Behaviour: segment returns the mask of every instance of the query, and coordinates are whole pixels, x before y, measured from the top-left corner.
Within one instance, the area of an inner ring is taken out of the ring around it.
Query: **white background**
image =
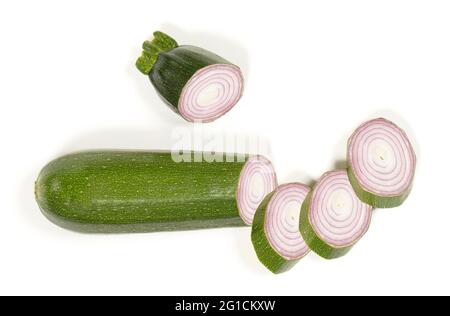
[[[377,294],[449,294],[450,235],[449,181],[450,31],[450,3],[446,1],[224,1],[42,1],[2,1],[0,5],[0,76],[1,142],[0,283],[0,294],[259,295]],[[48,161],[71,151],[94,148],[170,149],[172,128],[190,126],[162,104],[148,80],[134,68],[134,61],[140,53],[140,44],[157,29],[167,32],[183,44],[193,44],[213,51],[241,66],[246,78],[246,90],[243,99],[229,114],[206,128],[218,134],[259,135],[271,146],[271,158],[275,163],[280,181],[312,181],[345,157],[345,141],[354,128],[365,120],[379,116],[392,119],[405,129],[413,141],[419,159],[414,190],[407,202],[397,209],[375,211],[370,231],[345,258],[327,262],[312,253],[286,274],[275,276],[265,270],[254,254],[248,228],[132,235],[85,235],[66,231],[48,222],[41,214],[34,200],[33,183],[39,171]]]

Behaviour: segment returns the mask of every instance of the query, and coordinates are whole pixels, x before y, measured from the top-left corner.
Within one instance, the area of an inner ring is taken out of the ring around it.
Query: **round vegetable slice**
[[[258,207],[265,197],[277,187],[277,178],[273,166],[269,160],[262,156],[256,156],[251,158],[250,158],[242,171],[238,186],[237,201],[241,217],[247,225],[252,225],[254,215]]]
[[[349,140],[348,145],[348,172],[350,181],[356,193],[361,200],[377,208],[385,208],[400,206],[408,196],[411,190],[415,171],[416,161],[416,157],[412,146],[405,132],[394,123],[383,118],[379,118],[364,123],[358,127]]]
[[[222,116],[234,107],[243,94],[243,75],[238,66],[232,64],[223,58],[202,48],[186,45],[180,46],[166,34],[159,32],[155,32],[153,40],[144,42],[143,53],[136,63],[137,68],[149,77],[153,85],[163,100],[176,112],[189,122],[211,122]]]
[[[224,162],[196,162],[175,162],[170,152],[118,151],[89,151],[64,156],[51,162],[41,171],[35,186],[36,199],[44,215],[59,226],[73,230],[91,233],[116,233],[166,231],[235,226],[245,226],[253,216],[251,206],[238,204],[237,196],[242,201],[261,202],[267,192],[271,192],[276,186],[276,177],[271,164],[266,158],[259,156],[250,157],[242,155],[224,154]],[[245,214],[245,218],[241,218],[241,214]]]
[[[354,192],[348,178],[346,170],[338,170],[330,172],[324,174],[308,195],[303,204],[300,219],[300,231],[307,245],[315,252],[324,258],[329,259],[337,258],[345,255],[358,240],[365,234],[369,227],[372,213],[372,207],[360,201]]]
[[[265,198],[256,212],[252,228],[252,240],[254,248],[259,259],[268,269],[274,273],[279,273],[287,271],[293,267],[299,260],[309,253],[309,248],[304,241],[299,230],[299,220],[301,207],[304,200],[310,190],[308,186],[298,183],[290,183],[280,186]]]

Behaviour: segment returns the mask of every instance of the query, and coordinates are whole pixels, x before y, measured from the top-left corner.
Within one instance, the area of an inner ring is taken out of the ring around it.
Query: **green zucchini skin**
[[[149,74],[149,78],[159,95],[172,110],[179,114],[178,107],[179,101],[183,88],[196,72],[208,66],[220,64],[232,64],[220,56],[201,48],[187,45],[183,45],[170,50],[159,53],[158,57]]]
[[[279,274],[290,270],[301,259],[293,260],[287,260],[278,254],[271,246],[267,238],[264,227],[265,224],[266,210],[272,198],[276,192],[276,189],[266,197],[261,204],[255,214],[252,226],[251,240],[258,258],[263,265],[274,274]]]
[[[367,204],[371,205],[375,208],[392,208],[400,206],[408,197],[410,193],[412,188],[412,183],[406,191],[399,195],[393,196],[379,196],[370,192],[366,191],[359,183],[350,165],[348,165],[347,171],[349,179],[354,191],[360,200]]]
[[[245,226],[240,216],[236,200],[236,193],[241,172],[249,157],[230,155],[224,157],[233,157],[235,162],[174,162],[169,152],[121,151],[87,151],[64,156],[53,161],[43,168],[36,182],[35,189],[36,200],[43,214],[52,222],[64,228],[85,233],[127,233],[183,230],[222,227]]]
[[[300,232],[304,240],[311,250],[320,256],[325,259],[335,259],[343,256],[347,254],[351,249],[353,245],[347,247],[337,248],[330,245],[321,239],[319,235],[315,231],[310,223],[309,214],[310,205],[313,192],[312,190],[307,196],[302,206],[300,216],[300,222],[299,226]]]

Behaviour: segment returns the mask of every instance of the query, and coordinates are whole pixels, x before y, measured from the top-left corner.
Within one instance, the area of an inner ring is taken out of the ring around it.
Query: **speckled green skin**
[[[287,260],[278,254],[272,247],[267,239],[264,227],[267,207],[269,204],[276,191],[274,191],[267,196],[260,205],[254,216],[252,228],[251,239],[258,258],[265,267],[275,274],[278,274],[289,270],[301,259],[291,260]]]
[[[310,209],[310,205],[313,192],[312,190],[307,196],[303,203],[300,215],[300,226],[299,226],[301,234],[304,240],[309,247],[313,251],[320,256],[326,259],[335,259],[343,256],[349,252],[354,245],[348,246],[350,247],[337,248],[330,245],[321,239],[312,226],[311,226],[309,217]]]
[[[349,165],[347,169],[348,176],[353,189],[360,200],[376,208],[391,208],[399,206],[406,200],[410,193],[412,188],[412,183],[406,191],[399,195],[393,196],[380,196],[370,192],[366,191],[360,184],[355,175],[351,166]]]
[[[239,155],[241,162],[185,162],[177,163],[172,160],[170,152],[91,151],[72,154],[56,159],[43,168],[36,182],[35,191],[37,201],[44,215],[55,224],[71,230],[90,233],[124,233],[183,230],[220,227],[241,226],[245,225],[239,214],[236,198],[236,194],[239,178],[247,157]]]
[[[179,46],[179,47],[160,53],[157,60],[149,73],[149,77],[153,85],[161,97],[169,106],[173,110],[178,113],[178,107],[179,99],[183,89],[187,83],[196,72],[208,66],[219,64],[231,64],[227,60],[204,49],[192,46]]]

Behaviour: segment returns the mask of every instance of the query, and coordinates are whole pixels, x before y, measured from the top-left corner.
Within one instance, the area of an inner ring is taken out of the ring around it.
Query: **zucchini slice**
[[[298,183],[288,183],[280,186],[265,198],[258,209],[255,215],[252,227],[252,240],[255,251],[260,261],[272,272],[276,274],[287,271],[293,267],[299,260],[308,254],[310,250],[304,241],[299,230],[299,220],[302,203],[311,189],[305,185]]]
[[[94,233],[118,233],[166,231],[250,225],[257,206],[276,186],[277,182],[275,173],[271,163],[262,156],[224,155],[224,162],[181,162],[173,159],[170,152],[118,151],[89,151],[69,155],[56,159],[43,168],[36,182],[35,191],[37,201],[45,216],[57,225],[76,231]]]
[[[372,207],[360,201],[353,190],[348,178],[346,170],[338,170],[326,173],[322,176],[312,190],[308,195],[303,203],[300,218],[300,231],[307,245],[317,254],[326,259],[332,259],[340,257],[346,254],[367,231],[370,224],[372,212]]]
[[[364,123],[358,127],[351,137],[348,142],[348,173],[350,181],[356,193],[361,200],[377,208],[389,208],[401,205],[407,198],[411,190],[415,173],[416,157],[412,146],[405,132],[394,123],[383,118],[379,118]]]

